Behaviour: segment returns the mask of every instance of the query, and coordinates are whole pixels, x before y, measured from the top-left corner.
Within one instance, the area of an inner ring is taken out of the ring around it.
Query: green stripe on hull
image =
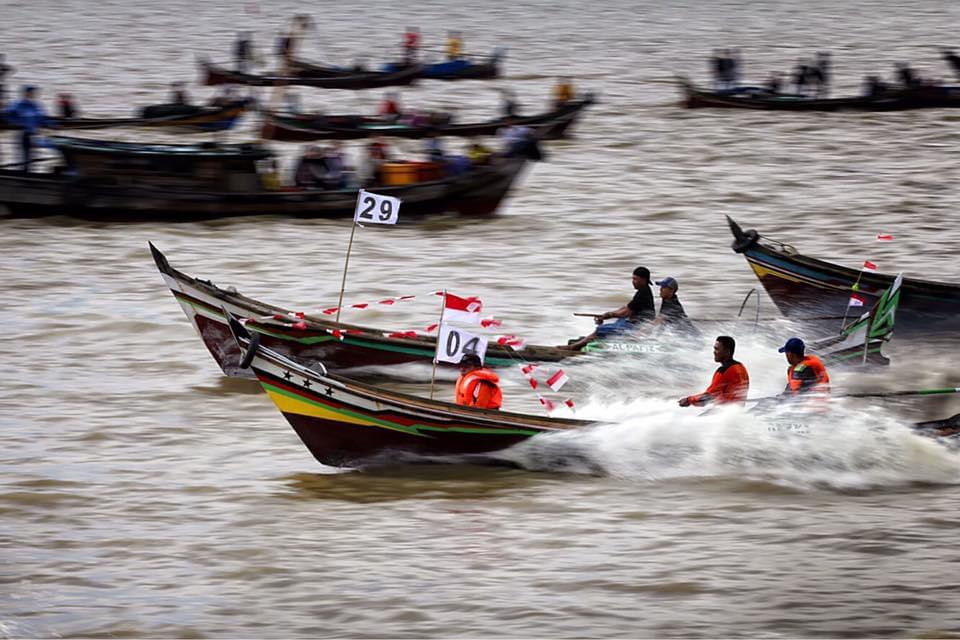
[[[437,432],[453,432],[486,435],[486,434],[532,436],[539,434],[539,430],[472,427],[437,427],[421,424],[407,426],[376,418],[364,413],[360,413],[347,409],[334,407],[328,404],[318,402],[298,393],[278,387],[270,383],[261,381],[262,386],[267,390],[323,409],[337,414],[356,419],[368,420],[391,430],[395,430],[421,437],[434,437],[420,431]]]

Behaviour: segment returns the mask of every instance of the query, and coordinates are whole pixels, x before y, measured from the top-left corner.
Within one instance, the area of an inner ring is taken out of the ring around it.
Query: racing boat
[[[499,451],[537,435],[601,425],[599,421],[535,416],[511,412],[467,407],[387,390],[331,373],[320,363],[305,364],[260,345],[260,334],[248,331],[238,319],[224,311],[231,332],[242,355],[240,367],[250,367],[265,391],[318,462],[329,466],[349,467],[414,459],[487,454]],[[960,414],[950,418],[913,425],[919,434],[946,440],[956,438],[960,432]]]

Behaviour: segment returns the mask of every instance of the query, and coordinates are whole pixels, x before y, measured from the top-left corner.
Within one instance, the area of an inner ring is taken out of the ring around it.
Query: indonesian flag
[[[877,265],[868,260],[864,262],[862,271],[873,272],[877,272]]]
[[[546,383],[553,391],[558,392],[565,385],[569,378],[565,372],[561,369],[547,379]]]
[[[865,299],[857,293],[853,293],[849,301],[848,306],[862,307],[865,303]]]
[[[891,234],[885,234],[881,233],[876,236],[877,241],[893,241],[895,237]]]
[[[481,319],[480,314],[482,307],[482,303],[480,299],[475,297],[463,298],[449,293],[445,293],[444,302],[444,321],[458,322],[470,324],[479,324]]]

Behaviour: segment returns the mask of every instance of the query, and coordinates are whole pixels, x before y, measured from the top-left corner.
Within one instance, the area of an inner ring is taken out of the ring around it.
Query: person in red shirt
[[[393,121],[397,119],[401,114],[397,93],[392,92],[387,92],[380,106],[379,113],[381,119]]]
[[[710,403],[724,404],[737,403],[741,404],[746,401],[749,385],[749,377],[745,366],[733,359],[736,344],[734,339],[729,336],[718,336],[713,349],[714,361],[720,363],[720,367],[715,371],[710,385],[704,393],[686,397],[679,400],[679,405],[683,407],[690,406],[703,406]]]

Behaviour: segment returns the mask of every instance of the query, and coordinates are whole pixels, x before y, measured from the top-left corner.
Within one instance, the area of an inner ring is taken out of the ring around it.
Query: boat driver
[[[792,337],[778,351],[784,354],[789,365],[787,371],[787,384],[782,395],[789,397],[795,397],[804,394],[815,394],[823,396],[830,396],[830,379],[823,362],[817,356],[810,354],[805,354],[805,344],[800,338]]]
[[[594,320],[598,326],[596,332],[573,341],[561,348],[579,351],[587,344],[597,338],[602,338],[635,330],[638,324],[654,320],[656,313],[651,286],[650,270],[643,266],[638,266],[632,273],[632,285],[636,291],[632,299],[625,305],[617,309],[594,316]],[[604,324],[604,320],[616,318],[614,322]]]

